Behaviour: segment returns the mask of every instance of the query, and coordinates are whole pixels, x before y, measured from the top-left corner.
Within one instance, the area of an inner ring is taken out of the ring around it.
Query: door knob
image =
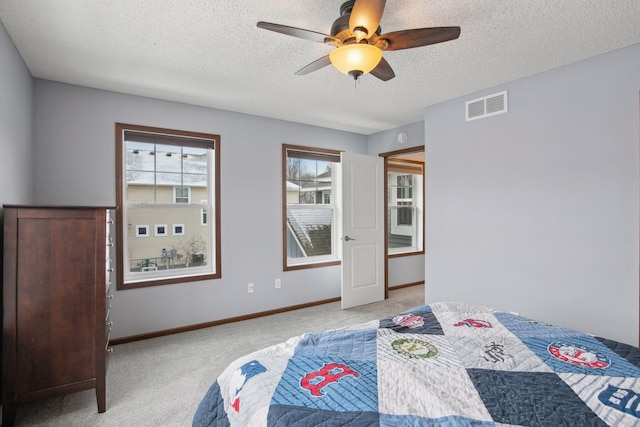
[[[348,236],[345,236],[344,239],[346,241],[357,240]]]

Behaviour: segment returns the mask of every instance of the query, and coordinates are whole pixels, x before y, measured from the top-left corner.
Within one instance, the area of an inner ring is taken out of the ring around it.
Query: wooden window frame
[[[119,123],[115,123],[116,139],[116,198],[118,205],[116,212],[116,237],[117,273],[117,290],[124,290],[205,280],[218,279],[222,277],[221,264],[221,242],[220,175],[221,141],[220,135],[205,133]],[[124,192],[124,137],[125,131],[141,135],[148,134],[150,139],[163,138],[162,144],[197,147],[202,148],[213,148],[213,173],[211,177],[213,181],[211,192],[213,199],[212,222],[210,217],[207,221],[211,224],[214,235],[211,244],[211,249],[215,251],[215,256],[211,258],[213,271],[212,273],[188,275],[188,271],[180,271],[180,277],[166,277],[142,281],[133,281],[125,283],[124,276],[125,263],[124,250],[125,229],[124,206],[126,202]]]
[[[288,227],[287,214],[287,167],[288,151],[296,151],[304,154],[305,158],[325,161],[336,158],[340,161],[339,159],[341,151],[337,150],[325,149],[298,145],[282,144],[282,224],[283,258],[283,271],[287,271],[321,267],[341,265],[341,261],[337,241],[336,244],[336,252],[335,256],[339,259],[332,260],[312,261],[305,263],[289,265],[288,261],[287,232]],[[338,235],[334,223],[334,236],[337,240]]]

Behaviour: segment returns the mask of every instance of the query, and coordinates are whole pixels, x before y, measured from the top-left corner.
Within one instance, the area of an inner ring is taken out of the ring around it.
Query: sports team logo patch
[[[421,316],[417,316],[411,313],[407,314],[394,316],[393,321],[396,325],[401,326],[407,327],[413,329],[424,326],[424,318]]]
[[[609,384],[607,388],[598,394],[598,400],[605,405],[634,416],[640,419],[640,394],[637,393],[630,389],[620,388]]]
[[[492,326],[490,322],[483,320],[469,318],[464,320],[463,320],[456,323],[452,326],[459,327],[464,326],[476,328],[492,328]]]
[[[608,367],[611,363],[609,359],[606,355],[599,353],[594,350],[587,349],[586,347],[562,342],[556,342],[548,345],[548,350],[551,355],[560,360],[567,363],[593,369],[603,369]]]
[[[391,347],[399,354],[409,357],[409,358],[422,359],[432,358],[438,356],[439,352],[437,347],[429,342],[420,339],[404,338],[394,340],[391,344]]]
[[[504,362],[509,358],[513,358],[513,356],[505,351],[505,345],[500,343],[492,342],[489,344],[484,346],[484,350],[483,350],[485,354],[484,359],[495,364],[499,363]]]
[[[322,389],[329,384],[338,381],[345,376],[350,375],[355,378],[359,378],[359,374],[346,365],[338,363],[333,363],[329,364],[325,364],[319,371],[308,373],[300,380],[300,386],[310,391],[313,396],[320,397],[324,395]]]
[[[256,360],[249,361],[234,371],[229,384],[230,404],[236,412],[240,413],[240,404],[241,392],[247,382],[255,376],[268,371],[265,367]]]

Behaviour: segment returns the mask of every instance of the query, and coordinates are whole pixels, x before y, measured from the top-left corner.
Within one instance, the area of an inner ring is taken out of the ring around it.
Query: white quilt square
[[[506,371],[547,372],[553,372],[551,368],[545,363],[519,339],[514,337],[507,337],[483,335],[479,336],[448,337],[448,341],[465,367],[469,369],[473,368],[482,369]]]
[[[580,374],[561,373],[558,374],[593,411],[601,419],[609,425],[624,426],[635,426],[640,425],[640,379],[636,378],[609,377],[603,376],[592,376]]]
[[[410,415],[434,419],[451,416],[459,416],[488,422],[492,420],[474,386],[464,368],[452,368],[408,361],[402,363],[395,361],[383,360],[378,362],[379,413],[393,415]]]
[[[504,327],[496,317],[492,313],[486,312],[463,312],[459,313],[447,312],[436,313],[434,312],[446,336],[465,336],[472,337],[505,336],[516,337],[508,329]]]
[[[269,347],[266,351],[252,353],[235,361],[219,376],[218,380],[221,395],[224,400],[225,410],[231,423],[245,426],[266,425],[268,411],[272,396],[286,367],[298,338],[279,345]]]

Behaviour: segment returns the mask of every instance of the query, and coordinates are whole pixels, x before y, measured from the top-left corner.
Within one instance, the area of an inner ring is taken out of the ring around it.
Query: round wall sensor
[[[400,144],[404,144],[408,139],[408,135],[407,132],[403,132],[405,131],[398,133],[397,140]]]

